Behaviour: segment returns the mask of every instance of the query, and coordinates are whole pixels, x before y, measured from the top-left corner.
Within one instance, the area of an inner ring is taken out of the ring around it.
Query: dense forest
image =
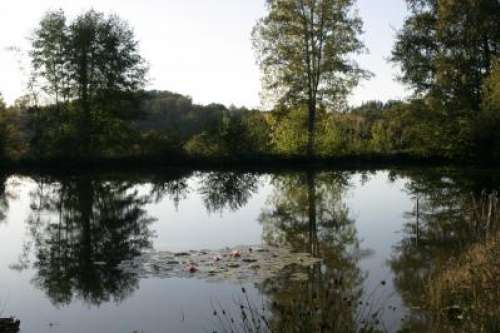
[[[268,14],[258,22],[251,36],[263,78],[263,95],[269,110],[254,110],[218,104],[196,105],[189,97],[167,91],[147,91],[147,68],[132,28],[120,17],[106,15],[92,10],[70,20],[63,11],[48,12],[35,28],[30,52],[32,72],[26,91],[13,105],[6,105],[0,97],[0,156],[4,163],[138,159],[164,161],[184,160],[253,161],[291,159],[382,158],[395,159],[400,157],[427,160],[500,162],[500,9],[498,0],[447,1],[431,0],[407,0],[409,14],[402,29],[398,31],[390,60],[401,69],[400,80],[413,90],[413,96],[404,100],[368,102],[356,107],[347,105],[347,97],[360,80],[369,79],[371,72],[356,65],[355,56],[366,50],[361,40],[362,20],[355,12],[355,0],[285,0],[281,1],[267,0]]]

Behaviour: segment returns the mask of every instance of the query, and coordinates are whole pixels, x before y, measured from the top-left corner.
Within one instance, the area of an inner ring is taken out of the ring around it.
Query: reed
[[[227,308],[219,304],[213,306],[214,329],[210,330],[211,333],[280,333],[309,332],[314,333],[319,332],[366,333],[376,333],[387,332],[380,320],[380,316],[383,311],[383,305],[373,308],[371,298],[365,302],[355,302],[352,297],[341,297],[334,301],[332,297],[338,295],[328,295],[332,289],[328,288],[325,295],[329,301],[322,304],[300,300],[294,300],[287,305],[274,302],[270,304],[264,300],[259,304],[249,298],[244,287],[242,290],[243,296],[238,299],[233,306]]]
[[[446,266],[438,270],[431,276],[427,289],[427,304],[438,326],[447,331],[482,332],[500,332],[500,231],[498,227],[500,222],[499,209],[499,202],[497,193],[483,193],[478,200],[472,199],[472,210],[469,217],[477,235],[481,235],[481,239],[464,251],[460,256],[450,259]]]

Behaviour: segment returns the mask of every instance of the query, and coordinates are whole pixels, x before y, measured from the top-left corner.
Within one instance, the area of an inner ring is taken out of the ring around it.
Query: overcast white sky
[[[129,22],[134,29],[140,44],[142,53],[149,63],[151,82],[148,88],[173,91],[192,96],[196,103],[207,104],[213,102],[242,106],[255,107],[259,105],[260,78],[250,40],[250,33],[257,19],[265,14],[265,0],[0,0],[0,92],[9,104],[23,94],[26,79],[18,65],[20,59],[4,48],[11,46],[17,46],[29,50],[28,38],[39,20],[47,10],[62,8],[71,17],[91,8],[108,13],[116,13]],[[374,73],[375,77],[358,87],[349,101],[354,104],[373,99],[385,100],[404,97],[406,93],[403,87],[394,80],[398,68],[386,62],[394,41],[395,29],[401,28],[406,12],[405,0],[358,0],[358,9],[365,23],[365,33],[363,37],[371,53],[358,58],[361,65]]]

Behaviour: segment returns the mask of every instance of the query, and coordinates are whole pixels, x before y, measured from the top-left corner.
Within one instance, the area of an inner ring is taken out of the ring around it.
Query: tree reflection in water
[[[31,249],[35,251],[34,267],[37,273],[33,281],[36,286],[44,291],[56,306],[68,305],[77,298],[93,306],[112,301],[119,303],[132,294],[138,286],[138,275],[132,272],[124,272],[116,267],[123,261],[131,259],[152,246],[151,239],[153,235],[149,227],[155,219],[148,216],[144,206],[152,202],[159,203],[166,197],[173,201],[176,207],[190,192],[188,181],[193,172],[180,171],[136,179],[128,175],[132,181],[124,181],[119,178],[110,180],[96,176],[81,176],[58,179],[47,177],[36,177],[36,188],[30,193],[31,201],[31,211],[27,223],[32,240],[24,246],[23,254],[16,265],[10,265],[14,269],[21,270],[30,267],[29,254]],[[202,174],[199,191],[209,212],[221,212],[225,209],[236,210],[246,204],[257,188],[257,176],[249,174],[227,173],[214,173]],[[149,184],[151,189],[144,194],[139,194],[138,185]]]
[[[34,265],[37,272],[33,282],[47,294],[55,305],[63,306],[77,299],[96,305],[111,301],[121,302],[138,287],[138,276],[132,272],[124,272],[117,269],[119,262],[132,258],[151,246],[150,224],[155,220],[148,216],[144,205],[167,198],[177,204],[196,189],[209,213],[237,210],[246,205],[259,186],[259,176],[251,173],[217,172],[198,174],[198,187],[193,190],[191,180],[192,172],[180,172],[164,176],[134,178],[128,175],[126,179],[85,176],[57,179],[38,177],[36,186],[31,195],[31,213],[27,221],[35,254]],[[310,170],[302,173],[275,174],[270,182],[274,188],[259,216],[263,231],[263,241],[270,246],[287,247],[299,252],[308,252],[323,259],[321,263],[307,269],[291,266],[274,278],[258,284],[257,288],[268,302],[269,325],[277,332],[319,331],[344,332],[356,331],[365,326],[377,327],[378,309],[368,308],[363,287],[365,276],[359,267],[362,253],[354,221],[345,202],[346,193],[350,186],[350,172],[316,172]],[[453,256],[457,255],[484,235],[469,221],[474,202],[485,188],[489,191],[497,189],[496,182],[488,177],[472,177],[440,169],[420,171],[401,170],[390,173],[390,180],[405,179],[405,190],[414,203],[414,209],[407,213],[402,239],[394,248],[388,264],[394,273],[394,285],[411,314],[404,327],[412,331],[426,331],[432,328],[432,317],[425,310],[426,281]],[[0,180],[0,209],[3,213],[8,207],[8,192],[5,178]],[[17,268],[27,268],[26,262],[21,261]],[[362,183],[368,181],[368,173],[363,173]]]
[[[159,203],[166,197],[172,201],[177,210],[181,201],[186,199],[190,193],[190,189],[188,183],[189,179],[193,176],[193,172],[188,170],[182,170],[176,169],[174,170],[169,170],[169,172],[165,174],[156,174],[147,180],[151,184],[150,197],[153,202]]]
[[[303,271],[296,267],[290,267],[278,277],[266,281],[258,286],[270,303],[270,318],[269,325],[272,332],[354,332],[365,326],[376,326],[377,315],[368,318],[365,313],[366,309],[361,300],[364,277],[358,264],[360,258],[359,242],[354,222],[349,216],[349,211],[343,199],[348,186],[348,175],[340,172],[317,173],[312,170],[304,174],[294,174],[274,177],[273,183],[275,190],[268,201],[268,207],[263,210],[259,219],[263,226],[265,243],[275,246],[289,246],[298,251],[306,251],[323,259],[323,262]]]
[[[200,186],[198,190],[203,199],[206,208],[209,213],[221,213],[226,209],[231,211],[235,211],[247,204],[252,195],[256,193],[258,188],[258,176],[250,173],[224,172],[210,172],[205,174],[200,175],[201,179]]]
[[[394,179],[399,177],[407,179],[406,191],[414,202],[413,210],[404,215],[408,221],[404,227],[403,238],[393,249],[393,254],[389,262],[395,276],[394,280],[396,289],[402,297],[407,307],[413,310],[405,322],[404,329],[414,332],[442,331],[434,319],[434,315],[428,311],[428,285],[434,275],[445,269],[450,259],[458,257],[470,246],[484,237],[484,229],[474,223],[474,209],[484,190],[488,192],[498,189],[497,182],[487,174],[482,177],[477,175],[473,178],[461,173],[454,174],[447,170],[438,170],[414,171],[401,172],[392,175]]]
[[[7,213],[9,209],[9,200],[15,200],[17,197],[15,193],[12,188],[13,184],[9,180],[9,176],[6,174],[0,172],[0,224],[6,221]]]
[[[42,178],[38,180],[36,190],[31,193],[32,201],[31,207],[32,211],[27,222],[34,240],[36,276],[33,281],[40,289],[44,290],[55,305],[63,305],[70,304],[74,298],[80,299],[89,304],[96,305],[113,300],[120,303],[138,287],[138,277],[133,273],[127,273],[117,269],[117,265],[123,260],[131,259],[145,249],[150,247],[152,234],[148,226],[155,220],[148,216],[143,207],[149,200],[148,196],[140,195],[131,183],[120,181],[106,181],[87,176],[79,176],[57,182]]]
[[[0,223],[4,222],[6,218],[6,213],[9,207],[8,196],[6,188],[6,184],[7,178],[4,174],[0,174]]]

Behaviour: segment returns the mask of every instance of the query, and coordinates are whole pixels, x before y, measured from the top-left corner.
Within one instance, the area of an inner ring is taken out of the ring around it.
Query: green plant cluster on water
[[[133,30],[125,21],[114,15],[108,16],[92,10],[70,20],[63,11],[48,12],[38,24],[32,37],[31,57],[32,73],[25,95],[8,107],[0,100],[0,156],[2,161],[79,160],[134,158],[170,160],[173,156],[196,159],[220,159],[341,158],[375,156],[397,156],[495,162],[500,162],[500,5],[497,0],[407,0],[409,15],[397,36],[390,60],[401,69],[400,80],[415,92],[409,99],[384,102],[372,101],[356,107],[347,106],[347,97],[361,80],[370,77],[370,73],[356,65],[355,56],[365,50],[361,37],[363,23],[355,10],[356,0],[267,0],[268,14],[257,23],[251,37],[263,75],[263,94],[267,111],[215,104],[197,106],[189,97],[170,92],[145,90],[148,67],[139,52],[139,46]]]

